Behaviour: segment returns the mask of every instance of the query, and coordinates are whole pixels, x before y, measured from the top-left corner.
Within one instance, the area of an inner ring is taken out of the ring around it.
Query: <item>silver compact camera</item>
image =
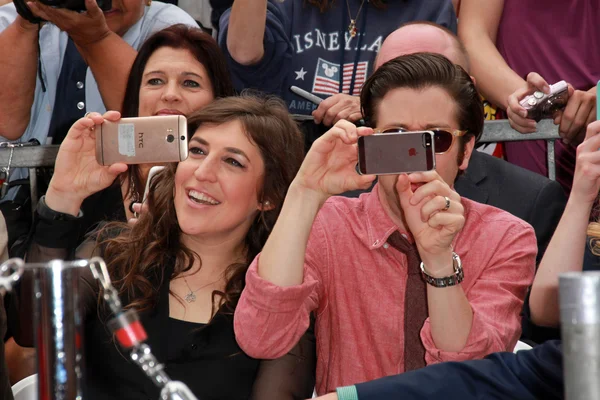
[[[521,100],[520,105],[526,109],[528,113],[527,118],[532,119],[538,122],[542,119],[547,118],[552,118],[554,113],[565,108],[568,100],[568,84],[564,81],[560,81],[550,86],[550,93],[548,94],[538,91],[537,91]]]

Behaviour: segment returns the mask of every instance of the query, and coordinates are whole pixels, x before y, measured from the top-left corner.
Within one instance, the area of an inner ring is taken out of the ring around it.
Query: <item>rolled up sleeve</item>
[[[234,319],[234,326],[237,342],[245,353],[254,358],[267,359],[279,358],[289,352],[296,344],[309,327],[310,319],[310,312],[318,308],[324,300],[324,279],[317,266],[327,268],[328,257],[324,239],[319,224],[315,222],[308,242],[304,270],[304,278],[302,284],[294,286],[282,287],[274,284],[260,277],[257,270],[260,263],[260,255],[258,255],[249,268],[246,277],[246,285],[236,309]],[[315,260],[320,260],[321,264],[316,264]]]
[[[421,338],[426,350],[426,364],[431,364],[448,361],[460,361],[482,358],[494,352],[505,351],[512,351],[521,333],[521,314],[528,287],[532,284],[535,271],[535,260],[537,249],[534,231],[528,224],[515,224],[508,229],[498,242],[487,248],[494,254],[473,285],[464,290],[473,312],[472,326],[466,344],[460,352],[442,351],[436,347],[432,336],[430,323],[428,318],[421,331]]]

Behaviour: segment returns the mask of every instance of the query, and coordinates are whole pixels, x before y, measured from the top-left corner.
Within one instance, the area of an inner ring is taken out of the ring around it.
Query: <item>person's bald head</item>
[[[469,64],[467,52],[457,36],[445,27],[429,22],[412,22],[402,26],[390,34],[384,41],[378,54],[375,64],[375,69],[390,60],[402,55],[410,54],[420,52],[429,52],[443,55],[455,64],[459,65],[469,73]]]

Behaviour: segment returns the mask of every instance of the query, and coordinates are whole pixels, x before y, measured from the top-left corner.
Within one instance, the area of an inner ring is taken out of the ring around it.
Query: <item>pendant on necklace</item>
[[[351,19],[348,27],[348,31],[351,37],[354,38],[357,34],[356,21],[353,19]]]
[[[196,297],[194,293],[190,291],[190,292],[186,294],[184,298],[187,303],[191,303],[196,301]]]

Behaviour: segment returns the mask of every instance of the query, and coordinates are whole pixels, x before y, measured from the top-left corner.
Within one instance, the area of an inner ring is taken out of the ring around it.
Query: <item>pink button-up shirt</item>
[[[317,362],[316,380],[318,393],[323,394],[345,386],[404,372],[404,296],[407,279],[407,260],[405,255],[387,244],[386,240],[397,228],[382,207],[376,186],[371,193],[362,195],[357,199],[333,197],[326,202],[315,219],[308,243],[302,285],[288,287],[279,287],[259,277],[257,270],[260,255],[248,269],[246,285],[235,313],[234,327],[238,343],[248,355],[258,358],[277,358],[288,352],[298,341],[309,325],[309,312],[314,311],[316,316]],[[466,220],[464,228],[454,239],[454,251],[461,257],[465,278],[461,285],[473,310],[472,327],[465,347],[460,352],[448,352],[435,348],[428,318],[421,329],[421,338],[425,347],[427,364],[481,358],[492,352],[513,350],[521,331],[520,314],[527,289],[533,281],[537,248],[534,232],[530,225],[504,211],[462,198]]]

